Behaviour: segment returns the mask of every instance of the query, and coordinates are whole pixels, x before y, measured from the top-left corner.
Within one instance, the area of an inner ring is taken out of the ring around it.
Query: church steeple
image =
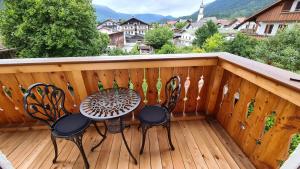
[[[200,20],[204,18],[204,0],[202,0],[201,3],[198,16],[197,22],[201,21]]]

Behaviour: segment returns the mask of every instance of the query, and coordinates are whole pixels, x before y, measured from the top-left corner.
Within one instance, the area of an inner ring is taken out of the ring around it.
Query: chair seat
[[[139,116],[139,120],[143,123],[152,124],[159,124],[165,122],[167,118],[167,111],[164,107],[156,106],[145,106],[140,112]]]
[[[89,127],[90,123],[90,119],[86,117],[79,113],[77,114],[72,114],[61,118],[55,123],[53,128],[54,130],[53,132],[59,136],[70,136],[82,131]]]

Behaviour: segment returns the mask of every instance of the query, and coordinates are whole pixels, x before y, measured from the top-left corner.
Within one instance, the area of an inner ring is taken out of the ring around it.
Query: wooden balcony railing
[[[240,57],[226,53],[212,53],[210,54],[162,55],[133,56],[62,58],[32,59],[13,59],[0,61],[0,83],[2,87],[0,94],[0,126],[5,127],[24,125],[29,126],[37,124],[24,113],[22,97],[27,88],[33,83],[40,82],[55,84],[66,91],[66,102],[67,109],[73,112],[78,112],[79,103],[88,95],[104,88],[110,88],[114,86],[125,87],[132,86],[141,94],[143,102],[140,107],[146,104],[156,104],[164,99],[164,88],[157,87],[160,82],[164,85],[172,75],[180,75],[183,88],[180,101],[173,113],[173,120],[197,119],[208,117],[216,118],[245,153],[258,168],[278,168],[288,157],[288,153],[291,137],[295,134],[300,132],[300,82],[290,81],[290,78],[300,79],[299,75]],[[138,110],[128,117],[135,121]],[[186,80],[190,78],[190,86]],[[272,121],[266,126],[266,121]]]

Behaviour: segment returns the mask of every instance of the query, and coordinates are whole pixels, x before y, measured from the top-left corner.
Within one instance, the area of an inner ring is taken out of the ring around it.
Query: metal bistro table
[[[85,116],[93,120],[98,121],[104,121],[105,127],[105,132],[101,141],[97,145],[92,148],[92,152],[96,148],[102,144],[106,137],[107,131],[108,131],[114,134],[117,133],[121,133],[126,147],[130,155],[134,160],[135,164],[137,164],[137,160],[133,155],[128,145],[124,135],[124,128],[129,127],[123,121],[123,117],[127,114],[133,111],[137,108],[141,101],[141,97],[136,91],[128,89],[122,88],[116,89],[107,89],[99,92],[87,97],[80,105],[80,112]]]

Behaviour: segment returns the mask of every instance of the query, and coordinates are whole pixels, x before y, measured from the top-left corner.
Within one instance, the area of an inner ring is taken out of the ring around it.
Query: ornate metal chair
[[[143,153],[146,135],[148,129],[154,126],[163,126],[167,129],[169,142],[172,151],[173,149],[174,151],[174,147],[171,140],[170,128],[171,120],[171,113],[174,109],[180,97],[181,90],[181,86],[180,77],[178,76],[173,76],[167,83],[165,87],[165,92],[166,98],[162,105],[145,106],[141,111],[139,115],[140,124],[139,129],[141,126],[142,130],[142,136],[143,136],[141,149],[140,150],[140,154],[142,154]]]
[[[53,85],[49,85],[41,83],[31,85],[24,96],[24,108],[27,113],[32,117],[46,123],[49,127],[51,131],[51,139],[54,146],[55,154],[53,161],[55,164],[58,156],[56,138],[63,138],[71,141],[75,143],[79,149],[81,154],[82,154],[86,169],[89,168],[89,164],[83,148],[82,141],[83,135],[86,129],[93,123],[98,133],[102,136],[102,140],[105,140],[105,135],[101,133],[96,124],[96,122],[92,121],[79,113],[73,114],[67,111],[64,106],[65,98],[65,94],[63,90]]]

